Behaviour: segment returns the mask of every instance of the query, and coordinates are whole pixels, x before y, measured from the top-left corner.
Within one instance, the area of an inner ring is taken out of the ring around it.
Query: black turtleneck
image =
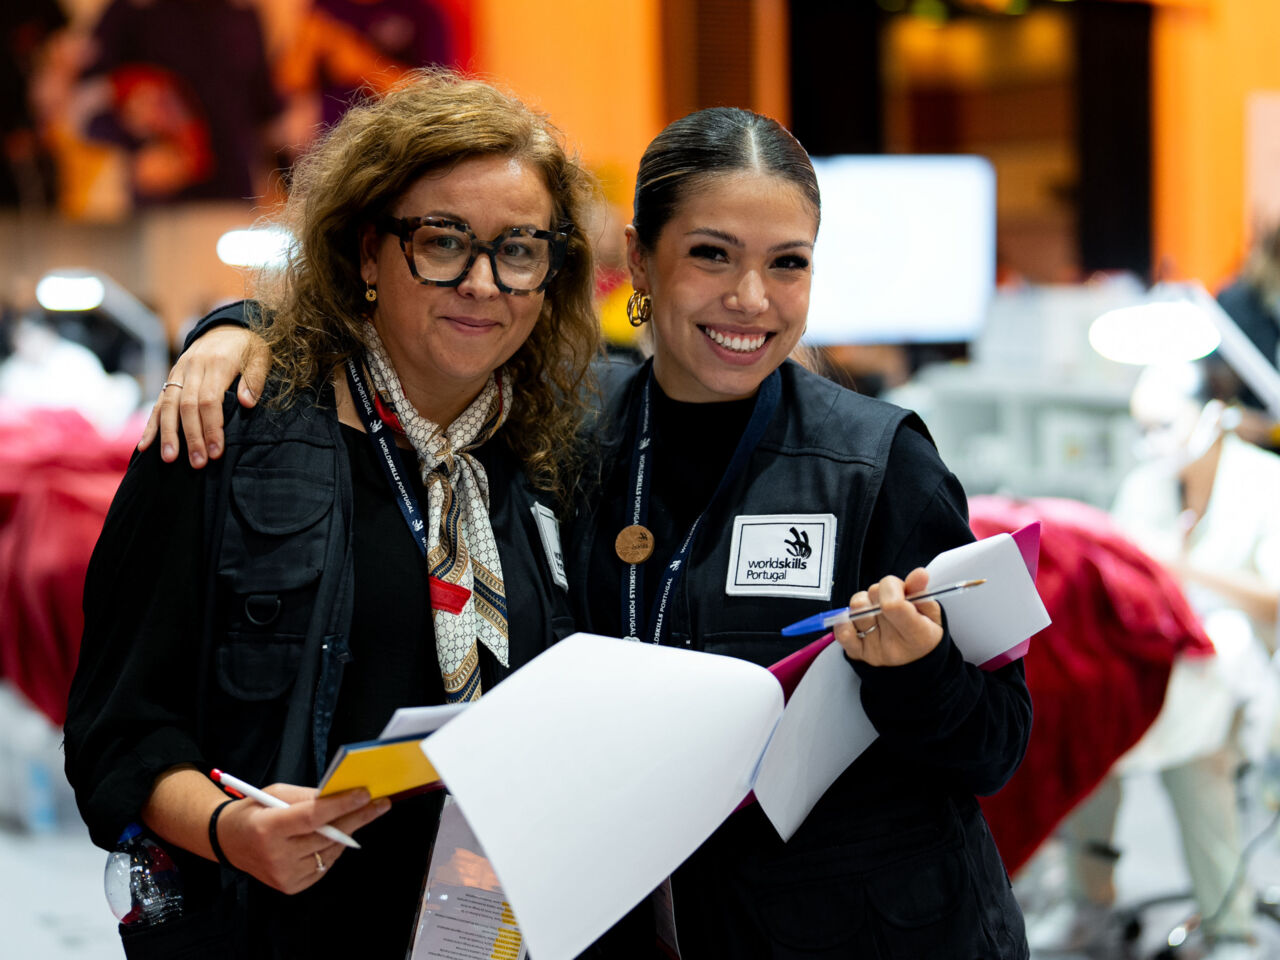
[[[662,571],[698,516],[706,509],[754,410],[755,398],[712,403],[686,403],[669,398],[654,379],[651,393],[652,451],[647,525],[655,539],[655,552],[645,564],[643,622],[647,624]],[[621,589],[628,569],[615,553],[613,535],[631,523],[630,468],[637,424],[632,423],[621,451],[621,458],[604,480],[599,532],[591,552],[592,561],[588,579],[592,630],[607,635],[624,636]]]

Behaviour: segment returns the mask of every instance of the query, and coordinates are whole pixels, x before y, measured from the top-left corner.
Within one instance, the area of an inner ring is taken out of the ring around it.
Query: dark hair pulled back
[[[741,108],[717,107],[694,112],[669,124],[648,146],[640,162],[633,206],[633,224],[642,247],[652,250],[660,234],[689,190],[709,177],[746,170],[772,173],[794,184],[812,204],[816,217],[820,211],[820,196],[816,176],[808,154],[792,134],[774,119]]]

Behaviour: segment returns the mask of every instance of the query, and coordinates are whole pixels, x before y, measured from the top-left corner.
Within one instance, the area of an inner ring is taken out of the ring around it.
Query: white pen
[[[254,800],[262,805],[275,808],[289,808],[289,803],[218,769],[211,771],[211,778],[226,790]],[[349,848],[360,849],[360,845],[356,840],[329,824],[316,828],[316,832]]]

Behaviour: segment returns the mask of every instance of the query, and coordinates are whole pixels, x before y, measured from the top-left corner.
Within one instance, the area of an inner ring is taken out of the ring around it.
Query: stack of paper
[[[339,748],[319,784],[319,795],[325,796],[360,787],[368,789],[372,799],[388,796],[398,798],[413,793],[443,786],[437,772],[420,747],[421,740],[455,716],[468,704],[459,704],[398,709],[376,740],[348,744]]]
[[[789,839],[831,784],[878,735],[861,707],[859,678],[829,634],[767,669],[739,659],[580,634],[564,639],[472,704],[399,710],[378,740],[340,749],[321,784],[322,795],[364,785],[377,798],[448,784],[487,855],[537,960],[574,957],[662,882],[752,793],[782,838]],[[983,587],[940,597],[954,642],[968,661],[990,670],[1025,652],[1029,638],[1050,622],[1034,586],[1038,523],[1011,535],[1002,534],[940,554],[927,568],[933,585],[982,578]]]
[[[421,744],[454,795],[493,865],[534,955],[542,960],[574,957],[656,887],[714,831],[752,790],[782,837],[789,838],[827,788],[877,736],[861,708],[858,677],[827,637],[774,667],[779,676],[744,660],[579,634],[562,641],[519,670]],[[1049,623],[1018,541],[1005,533],[943,554],[928,567],[934,584],[985,577],[985,586],[943,598],[949,631],[968,661],[982,666],[998,662]],[[784,685],[803,669],[803,674],[784,708]]]

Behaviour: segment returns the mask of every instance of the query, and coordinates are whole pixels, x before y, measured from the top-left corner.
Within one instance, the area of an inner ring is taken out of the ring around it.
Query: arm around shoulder
[[[178,457],[179,431],[186,439],[189,463],[197,469],[220,456],[225,448],[223,429],[225,421],[222,403],[224,394],[239,377],[236,395],[242,406],[253,407],[261,395],[270,367],[270,352],[265,342],[250,326],[258,319],[257,306],[250,301],[243,301],[219,309],[202,318],[188,337],[182,354],[175,363],[153,409],[139,444],[139,449],[147,449],[158,435],[161,440],[161,458],[170,463]]]

